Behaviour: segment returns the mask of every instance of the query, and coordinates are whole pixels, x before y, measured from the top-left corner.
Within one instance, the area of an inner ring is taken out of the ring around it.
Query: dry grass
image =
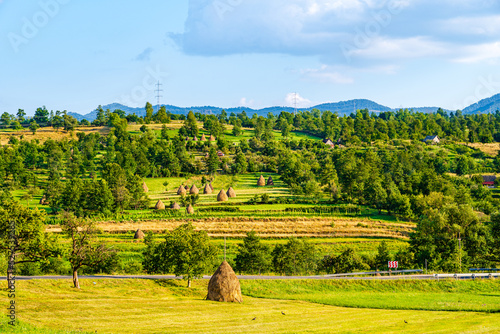
[[[27,129],[16,131],[2,131],[0,134],[0,145],[4,145],[8,144],[9,138],[12,136],[19,138],[23,136],[24,140],[30,141],[33,140],[38,140],[42,143],[49,139],[52,139],[58,141],[64,139],[76,138],[76,133],[83,132],[87,134],[96,132],[102,135],[107,135],[109,132],[109,128],[105,127],[76,127],[73,133],[65,131],[60,128],[57,132],[54,128],[48,127],[43,128],[39,128],[36,132],[34,136],[31,131]]]
[[[408,239],[415,226],[415,224],[399,222],[386,222],[363,219],[335,218],[307,218],[303,217],[275,218],[227,217],[223,218],[186,219],[172,220],[160,220],[120,222],[101,222],[97,224],[103,232],[118,233],[123,233],[137,230],[158,232],[174,229],[180,225],[191,221],[196,229],[208,231],[209,236],[216,237],[226,236],[231,237],[244,237],[246,233],[253,230],[263,237],[271,238],[306,237],[374,237]],[[47,226],[47,232],[61,232],[59,225]]]
[[[482,152],[491,156],[495,156],[499,153],[500,149],[500,143],[469,143],[468,146],[477,149],[481,150]]]

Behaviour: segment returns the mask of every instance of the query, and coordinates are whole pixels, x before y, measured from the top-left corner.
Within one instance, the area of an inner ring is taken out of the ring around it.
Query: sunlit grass
[[[207,281],[195,281],[192,289],[186,289],[186,281],[116,280],[94,280],[82,279],[82,290],[72,289],[70,280],[54,281],[18,281],[18,317],[23,323],[13,331],[2,322],[1,333],[26,333],[55,334],[76,332],[81,333],[213,333],[230,332],[253,333],[296,333],[301,332],[324,333],[455,333],[460,332],[491,333],[500,331],[500,315],[481,312],[456,312],[344,308],[296,300],[278,300],[248,297],[244,295],[243,304],[218,303],[205,300]],[[243,291],[247,290],[248,281],[241,281]],[[5,293],[0,298],[4,305],[8,302]]]

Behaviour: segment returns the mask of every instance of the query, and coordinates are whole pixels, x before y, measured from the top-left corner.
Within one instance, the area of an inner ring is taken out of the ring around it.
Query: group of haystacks
[[[180,186],[177,191],[177,195],[184,196],[189,192],[189,194],[191,194],[195,195],[199,194],[199,189],[193,184],[190,188],[187,186]]]
[[[236,193],[234,189],[231,187],[230,186],[226,193],[223,188],[221,190],[217,196],[217,201],[219,202],[223,202],[228,201],[229,198],[234,198],[236,197]]]
[[[236,194],[235,190],[231,187],[227,190],[227,192],[223,189],[218,193],[217,197],[217,201],[222,202],[226,201],[230,198],[235,198]],[[212,194],[214,190],[214,189],[211,183],[206,183],[203,189],[203,194]],[[181,184],[177,192],[178,195],[183,196],[187,194],[187,186],[183,187]],[[190,188],[189,193],[192,194],[199,194],[199,192],[198,188],[194,185]]]
[[[203,133],[200,139],[199,139],[195,136],[193,137],[193,141],[197,142],[198,141],[206,141],[205,133],[204,135]],[[212,135],[211,134],[208,140],[212,142],[216,140],[216,138]],[[189,139],[190,141],[189,137],[186,137],[187,142]]]
[[[158,200],[158,201],[155,206],[155,210],[165,210],[166,208],[165,204],[161,201],[163,200]],[[169,207],[174,210],[178,210],[182,208],[181,207],[177,202],[175,202]],[[188,207],[187,209],[188,213],[192,210]]]
[[[267,184],[266,181],[262,174],[258,180],[257,184],[259,187],[266,186],[266,183],[267,185],[268,186],[274,186],[274,182],[271,176],[270,175],[268,179],[267,180]]]

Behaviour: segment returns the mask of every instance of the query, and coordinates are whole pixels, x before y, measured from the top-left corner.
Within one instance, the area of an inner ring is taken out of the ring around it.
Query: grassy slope
[[[443,311],[477,311],[499,313],[500,309],[500,282],[488,280],[476,281],[456,281],[452,280],[440,281],[422,281],[418,280],[398,281],[348,281],[344,280],[326,281],[296,281],[279,280],[275,281],[248,281],[243,286],[243,293],[255,297],[309,301],[333,306],[387,309],[405,309]]]
[[[169,281],[127,280],[123,281],[101,280],[94,281],[82,280],[82,290],[78,291],[70,288],[70,281],[18,281],[18,315],[21,321],[42,328],[74,330],[102,333],[207,333],[234,332],[257,333],[296,333],[305,331],[315,333],[423,333],[490,333],[500,331],[500,315],[481,312],[441,312],[344,308],[300,301],[259,299],[244,296],[244,304],[228,304],[204,301],[207,281],[196,281],[193,289],[187,290],[183,281]],[[18,328],[14,333],[68,333],[64,331],[32,330],[22,331]],[[7,325],[0,325],[1,332],[9,333]],[[2,294],[0,303],[7,304],[6,294]],[[241,283],[244,291],[248,282]]]

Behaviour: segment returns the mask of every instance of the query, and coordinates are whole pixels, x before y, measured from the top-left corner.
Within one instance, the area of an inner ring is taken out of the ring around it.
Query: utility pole
[[[459,250],[459,258],[460,268],[460,272],[462,272],[462,266],[461,249],[461,235],[460,231],[458,236]]]

